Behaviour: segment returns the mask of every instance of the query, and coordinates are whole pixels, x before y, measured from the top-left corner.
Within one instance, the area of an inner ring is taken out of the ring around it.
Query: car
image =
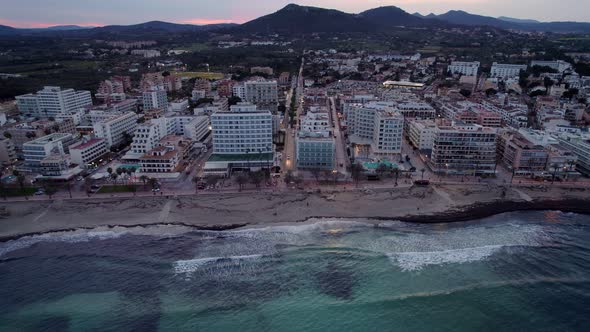
[[[93,185],[92,184],[91,189],[98,189],[101,187],[97,185]]]
[[[154,188],[153,187],[152,192],[159,192],[160,190],[160,188]]]
[[[287,155],[287,160],[290,160],[291,158],[291,156],[289,155]]]
[[[33,194],[36,195],[41,195],[45,194],[45,192],[40,190],[38,191],[37,191]]]
[[[78,181],[82,181],[84,178],[82,176],[78,176],[76,180]]]

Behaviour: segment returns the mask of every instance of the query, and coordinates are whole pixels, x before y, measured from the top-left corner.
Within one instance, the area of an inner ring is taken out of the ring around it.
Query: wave
[[[193,273],[197,271],[206,265],[216,263],[222,261],[249,261],[262,259],[263,255],[259,254],[253,255],[242,255],[238,256],[216,257],[208,257],[198,258],[187,260],[180,260],[173,263],[174,274],[189,274]]]
[[[453,263],[457,264],[462,263],[466,263],[485,260],[504,247],[500,245],[489,245],[480,247],[455,249],[427,252],[407,252],[391,253],[387,254],[391,261],[402,269],[402,271],[412,271],[419,270],[428,265],[437,265]]]
[[[164,237],[172,237],[192,231],[192,228],[181,226],[139,226],[131,228],[119,226],[115,227],[99,227],[91,229],[80,229],[68,231],[54,232],[42,234],[25,236],[14,240],[0,243],[0,258],[9,253],[17,250],[24,249],[41,242],[61,242],[74,243],[87,242],[95,240],[102,240],[115,239],[127,235],[140,235]]]

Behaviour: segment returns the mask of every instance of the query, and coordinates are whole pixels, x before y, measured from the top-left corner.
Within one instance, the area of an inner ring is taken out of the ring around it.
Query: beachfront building
[[[157,146],[152,149],[139,158],[140,168],[140,172],[144,174],[173,173],[177,173],[181,170],[182,162],[190,156],[193,143],[190,139],[181,136],[169,135],[164,137],[159,141]]]
[[[360,145],[370,146],[372,153],[378,155],[385,155],[400,154],[402,141],[404,118],[399,112],[392,107],[378,104],[380,103],[370,103],[365,105],[360,105],[349,111],[349,116],[347,120],[348,129],[351,134],[350,139],[353,144]]]
[[[130,135],[136,130],[138,116],[132,112],[113,115],[101,121],[99,121],[93,124],[94,134],[97,138],[104,138],[108,149],[109,148],[119,145],[125,142],[126,135]]]
[[[297,168],[306,169],[317,169],[332,170],[335,166],[335,138],[327,131],[312,132],[306,131],[301,131],[297,134],[296,141],[296,162]]]
[[[16,97],[17,105],[21,114],[28,117],[49,118],[55,118],[58,114],[75,112],[79,109],[93,104],[90,91],[77,91],[73,89],[63,89],[53,86],[46,86],[35,94],[20,95]]]
[[[69,147],[71,162],[78,165],[83,168],[89,167],[93,162],[98,160],[102,157],[106,155],[108,152],[106,145],[105,139],[98,138],[94,138],[90,139],[86,139]]]
[[[75,142],[72,134],[66,133],[54,133],[36,139],[23,144],[24,168],[29,171],[34,172],[39,172],[41,168],[41,161],[52,154],[64,155],[69,152],[69,146]]]
[[[519,77],[521,71],[527,71],[527,65],[511,64],[502,64],[494,62],[491,68],[490,77],[497,78],[501,78],[506,79]]]
[[[418,120],[414,119],[407,122],[407,135],[411,144],[416,148],[417,148],[421,151],[428,151],[432,150],[434,139],[434,132],[436,128],[436,123],[432,120]]]
[[[518,175],[533,175],[541,173],[546,169],[549,155],[543,146],[535,144],[527,139],[518,132],[510,131],[506,131],[498,136],[497,149],[498,157],[502,164],[510,171]]]
[[[448,67],[448,72],[452,74],[460,74],[466,76],[477,76],[478,70],[479,70],[480,62],[471,62],[453,61]]]
[[[561,133],[557,138],[559,145],[569,150],[575,154],[577,158],[576,170],[586,175],[590,175],[590,136],[586,134],[579,134]]]
[[[239,103],[230,108],[230,112],[215,112],[211,117],[213,153],[205,166],[205,174],[212,174],[227,175],[233,169],[245,169],[270,168],[274,159],[272,116],[271,112],[266,110],[258,110],[256,106],[248,103]]]
[[[493,128],[489,128],[474,124],[454,123],[439,124],[435,130],[432,153],[429,160],[429,165],[434,172],[448,174],[494,174],[496,162],[496,132]]]
[[[196,116],[189,122],[184,125],[184,136],[189,138],[196,142],[201,142],[207,137],[211,130],[210,125],[210,120],[208,116]]]

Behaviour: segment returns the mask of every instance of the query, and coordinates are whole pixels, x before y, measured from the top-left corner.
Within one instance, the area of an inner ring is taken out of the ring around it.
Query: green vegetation
[[[34,194],[37,190],[36,188],[28,187],[22,189],[20,188],[4,188],[2,189],[2,193],[0,193],[0,197],[10,197],[29,196],[34,195]]]
[[[224,75],[223,73],[215,72],[173,72],[173,74],[181,77],[192,78],[198,78],[212,80],[216,80],[221,79],[225,76]]]

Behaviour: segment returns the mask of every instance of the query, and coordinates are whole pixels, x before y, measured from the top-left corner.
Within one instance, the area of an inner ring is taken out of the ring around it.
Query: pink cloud
[[[50,22],[52,23],[44,22],[22,21],[17,21],[6,19],[0,18],[0,25],[5,25],[17,28],[45,28],[55,26],[67,25],[90,26],[94,26],[96,27],[103,26],[106,24],[100,23],[93,23],[89,22],[79,23],[62,23]]]

